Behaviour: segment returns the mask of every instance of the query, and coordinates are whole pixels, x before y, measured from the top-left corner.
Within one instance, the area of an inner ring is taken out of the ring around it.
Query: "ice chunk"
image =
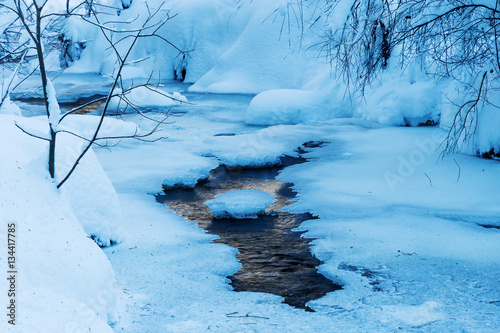
[[[257,190],[239,190],[231,191],[217,195],[212,199],[203,203],[209,207],[215,219],[228,218],[234,218],[238,219],[251,218],[257,218],[257,216],[263,214],[268,206],[274,203],[275,198],[273,195],[263,191]]]

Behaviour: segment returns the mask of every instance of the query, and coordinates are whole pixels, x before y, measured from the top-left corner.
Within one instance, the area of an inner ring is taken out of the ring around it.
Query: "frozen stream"
[[[157,200],[168,205],[180,215],[196,223],[210,233],[221,237],[214,242],[227,244],[239,250],[237,257],[242,265],[241,270],[229,277],[235,291],[267,292],[284,297],[284,302],[295,307],[313,311],[305,304],[309,301],[319,298],[331,292],[342,288],[318,273],[317,266],[322,263],[311,254],[309,245],[310,239],[301,237],[303,232],[294,231],[302,222],[314,218],[309,214],[293,214],[279,210],[288,204],[297,195],[291,188],[292,184],[281,182],[275,179],[281,169],[287,165],[305,162],[302,158],[283,158],[281,167],[237,170],[227,170],[222,166],[212,171],[208,179],[199,184],[192,190],[165,190],[165,195],[157,195]],[[211,212],[203,202],[221,193],[240,189],[250,189],[263,190],[276,196],[276,204],[268,209],[268,214],[255,219],[213,219]]]
[[[195,104],[175,107],[174,123],[166,124],[161,134],[168,138],[153,142],[125,140],[115,147],[94,149],[118,195],[123,213],[124,243],[103,249],[112,264],[121,293],[115,332],[464,332],[499,332],[499,244],[498,199],[499,163],[458,154],[438,163],[438,128],[408,128],[386,127],[355,119],[342,119],[321,123],[263,127],[246,125],[244,116],[253,95],[198,94],[186,91],[189,86],[175,82],[165,84],[167,92],[179,91]],[[258,189],[277,195],[276,215],[248,221],[213,220],[203,202],[220,193],[241,188]],[[311,140],[333,142],[303,155],[310,161],[280,168],[248,169],[258,163],[265,164],[277,156],[293,155],[296,148]],[[165,179],[210,175],[209,179],[191,191],[173,190],[157,198],[174,209],[168,209],[150,194],[158,194]],[[76,99],[104,93],[94,86],[76,90],[62,81],[58,89],[62,107]],[[400,182],[388,183],[386,175],[400,176],[401,163],[417,155],[425,157]],[[152,124],[133,113],[121,118],[138,125],[146,132]],[[243,162],[246,169],[234,173],[216,165]],[[31,115],[44,115],[43,109],[24,103]],[[309,214],[292,215],[282,211],[309,212],[320,218],[312,220]],[[299,192],[297,199],[289,187],[291,183]],[[328,279],[343,285],[343,290],[328,292],[339,288]],[[263,250],[262,245],[276,248],[275,252]],[[280,209],[296,199],[294,206]],[[37,96],[26,94],[27,101]],[[81,82],[94,82],[85,77]],[[308,306],[316,312],[304,311]]]

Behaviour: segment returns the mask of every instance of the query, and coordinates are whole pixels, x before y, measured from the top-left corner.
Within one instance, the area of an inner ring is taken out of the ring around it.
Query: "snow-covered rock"
[[[319,96],[319,91],[308,91],[296,89],[278,89],[274,90],[267,90],[257,95],[251,102],[245,116],[245,123],[252,125],[270,125],[287,124],[291,125],[305,122],[325,120],[331,118],[328,106],[328,100],[322,96]]]
[[[209,208],[215,219],[228,218],[242,219],[249,218],[256,218],[260,215],[264,214],[267,207],[273,204],[275,197],[272,195],[266,192],[258,190],[236,190],[223,193],[216,196],[212,199],[204,202]]]
[[[119,243],[123,240],[123,236],[120,225],[121,219],[121,210],[117,195],[110,181],[106,175],[93,151],[89,150],[68,180],[61,188],[62,193],[66,196],[71,204],[74,213],[89,236],[100,246],[109,246],[113,244]],[[75,149],[75,147],[81,147],[82,141],[69,136],[65,138],[69,142],[60,143],[61,150],[66,149],[65,155],[59,154],[60,158],[56,164],[60,165],[59,174],[59,179],[68,171],[81,149]],[[61,139],[64,137],[59,135]],[[64,172],[60,171],[64,168]]]
[[[121,97],[116,96],[111,99],[108,110],[111,112],[124,112],[127,110],[130,112],[137,112],[133,109],[139,107],[152,107],[156,106],[163,107],[181,104],[187,102],[186,97],[177,92],[171,94],[157,88],[152,87],[140,86],[124,93]],[[121,90],[117,89],[116,94],[122,94]],[[129,106],[130,103],[134,108],[133,108]]]
[[[120,225],[121,219],[121,208],[114,188],[101,166],[91,148],[80,161],[72,175],[61,187],[61,191],[68,199],[76,216],[89,236],[93,238],[99,246],[109,246],[123,241],[123,236]],[[65,132],[57,134],[56,145],[56,180],[61,181],[70,170],[87,143],[87,141]],[[91,138],[100,118],[96,116],[80,115],[66,117],[63,121],[64,129],[87,138]],[[132,135],[138,130],[136,125],[119,120],[106,118],[101,128],[100,136],[109,136]]]

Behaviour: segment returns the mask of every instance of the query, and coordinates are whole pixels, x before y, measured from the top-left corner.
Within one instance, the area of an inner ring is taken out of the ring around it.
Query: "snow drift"
[[[15,223],[17,227],[16,255],[18,264],[18,286],[21,291],[17,296],[16,301],[19,306],[15,332],[59,332],[70,331],[78,328],[99,332],[113,332],[107,324],[115,321],[116,288],[114,274],[107,258],[93,241],[89,239],[80,224],[66,195],[56,190],[55,184],[50,180],[47,167],[48,148],[46,142],[26,135],[15,127],[15,122],[33,127],[43,127],[47,124],[34,119],[22,119],[18,117],[0,115],[0,151],[2,158],[0,169],[2,176],[0,204],[2,227],[0,231],[1,238],[6,239],[7,223]],[[2,279],[0,286],[3,290],[7,290],[7,279]],[[95,164],[85,162],[82,168],[94,168]],[[84,199],[93,193],[78,192]]]

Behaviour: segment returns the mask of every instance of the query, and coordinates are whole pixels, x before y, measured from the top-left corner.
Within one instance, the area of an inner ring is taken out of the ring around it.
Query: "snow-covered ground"
[[[115,332],[204,332],[298,332],[311,331],[362,332],[413,331],[436,332],[495,332],[499,330],[500,236],[498,228],[485,228],[480,225],[498,226],[500,166],[498,162],[464,155],[454,155],[441,160],[439,147],[446,133],[436,127],[386,127],[360,119],[341,119],[302,125],[249,126],[244,123],[245,112],[252,99],[252,95],[212,95],[183,92],[194,105],[180,106],[178,111],[189,111],[156,134],[168,137],[155,142],[124,140],[116,147],[93,149],[116,190],[122,213],[120,231],[112,229],[122,243],[105,249],[120,288]],[[315,314],[284,305],[280,297],[263,293],[233,292],[226,277],[239,270],[235,249],[210,242],[215,238],[157,202],[152,194],[160,192],[163,184],[203,179],[221,162],[231,167],[272,165],[283,154],[296,155],[295,149],[308,141],[329,142],[306,154],[310,162],[285,168],[278,179],[294,183],[299,194],[297,203],[288,207],[291,211],[310,212],[321,218],[303,223],[307,236],[315,239],[312,251],[324,264],[319,267],[320,273],[345,287],[309,304]],[[4,197],[4,205],[15,205],[10,218],[27,223],[28,219],[16,213],[25,200],[27,216],[49,209],[61,211],[50,203],[42,204],[53,196],[50,183],[40,174],[45,150],[29,158],[22,145],[18,154],[3,160],[4,180],[2,193],[12,193],[13,197]],[[110,120],[105,127],[107,133],[130,133],[137,126],[146,132],[153,124],[140,116],[129,114],[116,123]],[[3,117],[3,147],[24,142],[41,143],[13,127],[11,118]],[[78,248],[77,256],[66,260],[81,267],[87,251],[100,251],[90,242],[84,247],[71,245],[66,250]],[[66,123],[82,133],[95,121],[92,116],[74,116],[82,119]],[[37,225],[47,228],[58,218],[33,219],[31,230]],[[63,297],[85,297],[82,289],[72,288]],[[18,302],[39,307],[41,303],[27,295]],[[112,272],[99,274],[98,282],[113,282]],[[186,89],[186,85],[170,86],[169,92]],[[39,291],[51,291],[45,284],[32,287]],[[87,283],[89,279],[80,275],[74,282]],[[26,128],[37,128],[32,123],[22,119]],[[66,243],[73,236],[56,236]],[[26,277],[36,270],[25,267]],[[28,232],[19,239],[31,239]],[[95,294],[86,285],[85,293]],[[33,195],[42,195],[44,199],[33,199]],[[59,235],[64,229],[54,225]],[[39,244],[34,240],[22,246]],[[103,268],[84,272],[103,272]],[[63,219],[71,221],[70,212]],[[43,327],[50,331],[49,321]],[[97,173],[97,165],[89,168]],[[31,265],[39,261],[25,261]]]
[[[159,330],[170,332],[202,331],[255,332],[302,332],[306,331],[365,332],[413,331],[436,332],[496,332],[500,327],[498,300],[500,241],[499,229],[480,227],[481,224],[498,226],[500,166],[497,162],[459,155],[440,160],[438,147],[445,133],[436,127],[406,128],[389,128],[365,121],[344,119],[310,125],[283,125],[264,128],[241,125],[244,115],[240,111],[250,100],[243,96],[237,107],[233,99],[221,94],[217,111],[213,110],[215,96],[192,94],[198,105],[167,128],[168,139],[154,143],[129,142],[112,150],[98,149],[97,154],[117,190],[124,213],[125,242],[106,250],[122,288],[120,321],[114,330],[136,332]],[[294,184],[299,193],[298,202],[288,208],[293,211],[310,212],[321,217],[303,224],[307,236],[315,238],[312,252],[325,263],[319,269],[327,277],[343,285],[345,289],[308,303],[316,312],[310,313],[281,304],[281,298],[273,295],[232,291],[225,277],[238,269],[234,248],[209,242],[214,238],[154,201],[154,197],[146,194],[159,192],[167,170],[181,177],[198,169],[201,160],[212,161],[238,155],[243,165],[261,165],[273,155],[293,154],[296,147],[310,140],[327,141],[327,145],[308,154],[311,162],[286,168],[278,178]],[[234,136],[214,136],[221,133],[234,133]]]
[[[81,192],[95,197],[89,198],[81,196],[77,205],[72,204],[71,198],[57,190],[50,178],[46,167],[48,150],[45,142],[27,135],[15,127],[15,122],[26,128],[43,130],[47,125],[47,121],[0,115],[0,190],[0,210],[2,255],[1,256],[2,278],[0,283],[4,313],[0,326],[2,332],[74,332],[83,327],[99,332],[113,332],[107,324],[115,322],[117,291],[113,270],[107,258],[95,243],[87,236],[82,225],[85,221],[94,222],[95,214],[85,214],[86,219],[77,219],[76,213],[82,213],[78,208],[93,209],[105,213],[114,211],[100,209],[98,199],[112,208],[104,195],[110,191],[114,194],[113,188],[105,182],[99,186],[104,193],[92,193],[95,181],[109,181],[100,167],[94,155],[82,161],[83,170],[93,170],[93,175],[84,180],[91,188]],[[15,326],[8,323],[11,318],[6,316],[11,311],[6,309],[11,299],[15,299]],[[14,242],[9,244],[14,248],[7,249],[7,233]],[[81,190],[78,186],[78,177],[73,180],[73,188]],[[14,280],[6,280],[12,276],[8,271],[14,271]],[[68,145],[59,147],[67,150]]]
[[[32,104],[30,97],[40,98],[40,87],[35,76],[23,83],[0,110],[0,198],[1,238],[7,239],[8,223],[17,225],[18,294],[18,327],[4,326],[12,332],[206,332],[500,332],[500,163],[460,153],[440,159],[446,132],[437,127],[398,127],[436,121],[447,127],[457,110],[455,104],[465,98],[451,81],[434,81],[412,64],[403,75],[391,65],[382,79],[367,88],[364,100],[352,100],[327,63],[319,61],[313,47],[323,29],[345,14],[346,5],[340,6],[336,15],[311,21],[317,9],[308,7],[303,18],[310,28],[302,32],[291,15],[291,1],[245,0],[167,0],[161,13],[179,14],[158,32],[183,50],[194,50],[183,55],[155,39],[140,40],[124,72],[124,89],[130,81],[141,85],[152,72],[163,71],[160,96],[143,87],[129,93],[129,99],[142,106],[174,106],[171,118],[150,138],[158,141],[108,140],[108,146],[91,149],[61,191],[47,174],[47,143],[24,134],[15,125],[44,138],[47,134],[47,122],[42,107]],[[312,253],[323,262],[318,271],[345,288],[309,303],[312,313],[283,304],[281,297],[269,294],[232,291],[227,277],[239,269],[235,248],[212,242],[215,238],[154,200],[163,187],[192,187],[222,163],[228,168],[269,166],[278,163],[283,155],[297,156],[297,148],[310,141],[323,142],[320,148],[305,149],[310,162],[285,168],[277,178],[294,184],[298,201],[286,208],[292,212],[308,212],[318,217],[300,225],[313,240]],[[59,104],[108,93],[115,60],[97,28],[91,29],[76,19],[66,26],[65,36],[88,44],[80,59],[62,75],[50,73]],[[486,152],[500,144],[498,110],[490,105],[478,117],[476,136],[461,151],[468,153]],[[145,134],[156,124],[132,113],[104,121],[101,136]],[[57,179],[61,179],[77,157],[85,141],[61,132],[58,136]],[[60,127],[88,137],[99,118],[94,115],[76,115],[65,118]],[[145,12],[143,1],[132,1],[132,6],[109,20],[128,20],[129,27],[140,26]],[[60,60],[54,53],[47,58],[48,69],[56,72]],[[185,71],[185,84],[167,81]],[[7,280],[1,277],[0,292],[8,290]],[[5,253],[0,255],[2,271],[6,266]],[[148,1],[153,10],[163,1]],[[113,246],[100,250],[95,243]],[[491,95],[493,105],[499,96]],[[121,1],[102,0],[109,4]],[[64,5],[60,0],[49,3]]]
[[[178,108],[188,112],[163,128],[159,134],[169,137],[155,142],[125,140],[117,147],[95,148],[98,158],[116,190],[122,213],[121,231],[124,236],[122,243],[103,249],[110,261],[120,288],[115,332],[200,332],[204,331],[235,332],[295,332],[314,331],[361,332],[414,331],[437,332],[445,331],[496,332],[500,327],[498,301],[500,246],[498,228],[485,228],[479,225],[498,226],[500,166],[498,162],[457,154],[440,161],[439,148],[444,132],[437,127],[395,128],[355,119],[342,119],[305,125],[280,125],[264,127],[244,125],[245,111],[253,97],[245,95],[212,95],[184,93],[195,104]],[[294,184],[299,193],[297,203],[288,208],[293,211],[310,212],[321,217],[303,224],[307,236],[315,238],[312,252],[325,263],[318,268],[326,276],[345,288],[309,303],[315,314],[284,305],[280,297],[261,293],[233,292],[226,277],[239,270],[234,248],[210,242],[215,238],[157,202],[152,194],[160,192],[163,184],[174,178],[191,180],[193,173],[203,178],[221,162],[233,166],[260,166],[275,162],[282,154],[296,155],[295,148],[310,140],[329,143],[306,154],[311,162],[286,168],[278,178]],[[32,189],[34,184],[51,185],[40,172],[41,162],[29,164],[33,158],[20,150],[20,157],[12,156],[3,164],[7,177],[2,188],[16,196],[5,200],[4,205],[20,205],[35,194],[47,196],[42,200],[52,200],[39,187],[28,196],[21,188]],[[26,141],[40,142],[25,135],[12,126],[10,118],[6,118],[2,126],[4,133],[2,147]],[[152,124],[138,115],[123,115],[123,125],[109,123],[109,131],[130,131],[133,122],[146,132]],[[36,199],[23,210],[29,215],[33,214],[44,201]],[[33,224],[48,227],[56,218],[33,219]],[[99,277],[103,284],[113,280],[111,273]],[[28,297],[18,302],[39,305]],[[89,120],[77,124],[92,123],[92,116],[79,116]],[[16,220],[22,220],[14,208],[11,212]],[[7,185],[16,181],[16,173],[21,186]],[[81,246],[77,254],[88,258]],[[81,265],[82,258],[67,260]],[[89,281],[81,275],[73,281]],[[25,267],[27,275],[33,271]]]

